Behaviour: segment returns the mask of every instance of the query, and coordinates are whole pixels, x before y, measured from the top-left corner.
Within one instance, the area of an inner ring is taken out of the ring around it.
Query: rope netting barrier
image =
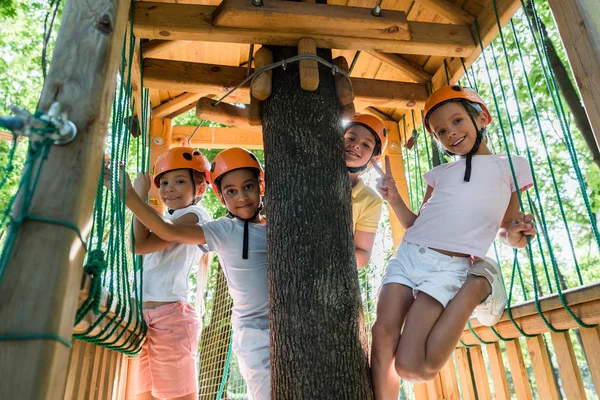
[[[142,314],[142,257],[132,255],[133,242],[131,213],[126,212],[124,203],[118,196],[119,189],[113,186],[119,181],[115,175],[110,178],[113,185],[110,191],[103,187],[104,169],[102,169],[94,210],[92,230],[89,241],[90,250],[84,268],[86,272],[91,278],[88,297],[82,303],[76,314],[74,338],[130,355],[139,354],[147,329]],[[116,174],[121,163],[131,172],[149,172],[149,149],[147,141],[148,99],[147,89],[141,90],[141,118],[134,118],[131,111],[135,108],[132,83],[132,67],[134,54],[133,17],[132,13],[128,31],[125,35],[121,57],[121,66],[117,79],[117,88],[112,108],[112,118],[107,139],[104,162],[109,162],[111,174]],[[84,329],[76,329],[82,325]]]

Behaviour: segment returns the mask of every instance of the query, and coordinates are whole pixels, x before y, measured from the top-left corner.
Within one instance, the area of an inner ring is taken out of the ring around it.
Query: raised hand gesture
[[[151,179],[148,173],[139,173],[133,183],[133,186],[136,192],[141,199],[145,199],[148,194],[150,190],[151,184]]]
[[[393,205],[400,201],[403,201],[400,195],[394,179],[392,173],[389,156],[385,155],[385,172],[380,168],[374,160],[371,160],[371,164],[379,174],[380,176],[377,180],[377,189],[381,196],[389,203]]]

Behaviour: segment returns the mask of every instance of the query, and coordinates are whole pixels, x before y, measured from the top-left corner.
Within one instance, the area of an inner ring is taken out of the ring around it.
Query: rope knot
[[[96,316],[100,313],[100,306],[102,295],[102,280],[101,282],[102,273],[107,269],[107,263],[104,257],[104,250],[96,249],[90,252],[86,265],[84,267],[85,272],[92,276],[92,281],[89,295],[89,299],[91,299],[92,310]]]

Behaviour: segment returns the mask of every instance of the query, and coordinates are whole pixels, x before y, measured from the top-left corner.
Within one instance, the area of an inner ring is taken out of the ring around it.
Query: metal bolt
[[[153,140],[153,142],[154,144],[159,146],[163,144],[164,143],[164,139],[161,137],[155,137]]]
[[[377,17],[381,16],[381,9],[380,5],[377,5],[376,7],[372,9],[371,14],[372,12],[372,15]]]
[[[252,0],[251,4],[252,3],[255,7],[262,7],[264,4],[262,0]]]

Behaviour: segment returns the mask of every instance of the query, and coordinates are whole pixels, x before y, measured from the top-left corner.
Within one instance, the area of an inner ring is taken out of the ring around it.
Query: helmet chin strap
[[[245,219],[235,214],[228,210],[226,215],[231,218],[236,218],[244,222],[243,245],[242,259],[248,259],[248,253],[249,231],[249,222],[255,219],[263,208],[263,204],[261,199],[259,206],[253,216],[249,218]]]

